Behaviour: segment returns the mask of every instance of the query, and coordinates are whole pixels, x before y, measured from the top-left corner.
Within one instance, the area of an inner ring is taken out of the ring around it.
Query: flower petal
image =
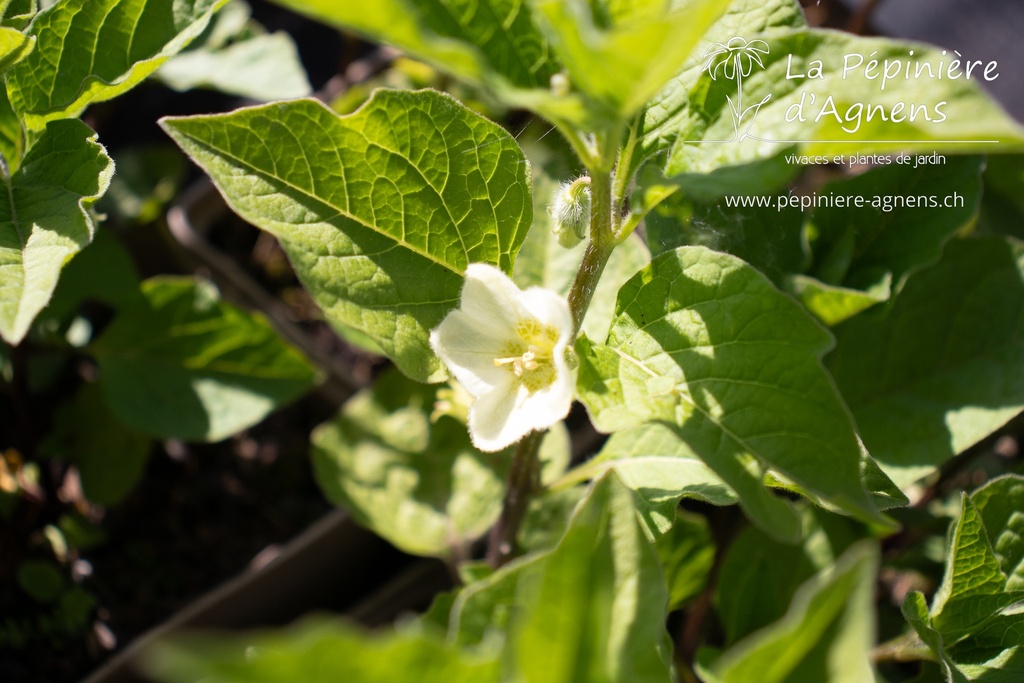
[[[567,415],[571,406],[574,385],[564,364],[555,382],[547,388],[531,393],[522,386],[515,384],[495,390],[477,399],[469,412],[469,430],[474,446],[480,450],[488,452],[499,451],[517,442],[532,431],[545,429],[564,419]]]
[[[505,336],[497,336],[495,328],[486,324],[481,318],[468,315],[460,310],[453,310],[431,334],[430,339],[431,347],[470,394],[478,396],[491,391],[497,386],[507,381],[509,373],[507,369],[495,366],[494,360],[502,356],[509,341],[515,339],[514,332],[510,338],[507,330],[498,330],[505,332]]]
[[[572,316],[566,299],[551,290],[536,287],[532,287],[522,292],[519,297],[519,303],[528,315],[546,326],[551,327],[559,331],[559,340],[567,340],[572,331]]]
[[[506,337],[510,334],[515,336],[515,330],[522,313],[518,300],[521,292],[511,279],[498,268],[482,263],[475,263],[468,266],[466,273],[466,280],[461,295],[460,310],[473,318],[478,319],[484,328],[493,327],[497,336]]]

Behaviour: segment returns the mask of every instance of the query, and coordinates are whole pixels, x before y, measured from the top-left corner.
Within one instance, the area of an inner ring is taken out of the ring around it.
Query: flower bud
[[[551,231],[557,236],[559,244],[565,248],[571,248],[577,245],[586,237],[589,225],[591,200],[590,189],[590,177],[584,176],[573,181],[561,183],[555,192],[548,210],[554,221]]]

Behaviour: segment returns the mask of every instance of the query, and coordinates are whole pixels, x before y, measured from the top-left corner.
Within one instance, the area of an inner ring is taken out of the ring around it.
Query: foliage
[[[313,468],[326,497],[405,552],[441,558],[465,581],[427,613],[377,635],[334,622],[311,623],[283,635],[165,643],[149,664],[161,680],[279,681],[328,676],[355,680],[594,681],[893,681],[937,673],[947,681],[1010,680],[1022,673],[1021,478],[997,477],[968,496],[951,481],[963,459],[1024,409],[1024,247],[1013,235],[1023,186],[1018,157],[985,159],[1024,150],[1024,132],[978,86],[986,67],[954,76],[949,55],[935,48],[810,28],[794,0],[523,0],[279,1],[318,20],[400,48],[424,62],[422,81],[451,86],[484,113],[435,88],[374,91],[363,103],[273,99],[309,92],[291,42],[253,26],[246,7],[217,0],[63,0],[39,12],[22,2],[0,28],[0,62],[7,90],[0,104],[0,149],[7,192],[0,222],[0,370],[18,407],[30,400],[42,346],[90,363],[95,375],[76,379],[40,443],[24,438],[0,468],[4,515],[34,496],[40,454],[74,465],[92,502],[113,505],[131,490],[156,439],[222,441],[311,390],[323,373],[260,313],[244,311],[198,278],[139,277],[118,242],[105,240],[95,204],[113,186],[109,207],[122,218],[152,216],[175,183],[172,165],[111,185],[113,162],[80,115],[87,106],[119,96],[151,74],[175,88],[212,87],[269,102],[224,113],[164,117],[161,128],[208,177],[235,214],[276,239],[313,304],[347,340],[385,356],[394,366],[349,398],[311,436]],[[876,579],[897,574],[927,589],[941,504],[963,498],[945,553],[945,575],[931,601],[911,590],[901,612],[874,596]],[[11,569],[27,599],[51,607],[70,594],[56,540],[47,558],[27,557]],[[492,119],[516,107],[542,116],[558,134],[526,145]],[[829,164],[838,176],[800,196],[784,187],[804,166]],[[249,76],[256,56],[281,69],[263,80]],[[923,196],[958,199],[953,205],[889,200]],[[107,320],[85,313],[87,300],[108,306]],[[856,174],[854,157],[867,154],[875,168]],[[68,611],[79,617],[88,599],[77,595]]]

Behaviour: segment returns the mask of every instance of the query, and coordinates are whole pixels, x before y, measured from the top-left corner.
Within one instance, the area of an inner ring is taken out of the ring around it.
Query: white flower
[[[472,264],[467,269],[459,308],[450,312],[430,336],[431,347],[447,365],[455,377],[475,399],[469,411],[469,432],[475,446],[484,451],[498,451],[518,441],[531,431],[544,429],[564,419],[568,412],[574,395],[574,379],[565,356],[573,333],[572,317],[567,302],[553,291],[537,288],[521,291],[500,269],[484,264]]]

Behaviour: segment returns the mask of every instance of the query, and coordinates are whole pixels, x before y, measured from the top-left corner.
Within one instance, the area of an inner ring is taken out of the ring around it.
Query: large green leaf
[[[871,60],[902,60],[904,64],[928,63],[935,75],[955,57],[928,46],[807,29],[797,4],[791,0],[756,1],[734,0],[727,14],[707,34],[674,81],[659,94],[648,109],[643,124],[644,155],[668,149],[661,171],[691,194],[717,195],[739,191],[760,192],[776,187],[794,165],[782,159],[783,152],[827,156],[906,151],[935,152],[986,152],[1024,144],[1024,132],[976,85],[983,73],[976,69],[971,80],[942,78],[889,79],[883,91],[877,68],[870,79],[864,73]],[[718,69],[713,79],[707,58],[716,43],[724,48],[736,37],[746,41],[761,40],[767,52],[758,52],[742,82]],[[857,61],[848,55],[863,56],[863,65],[844,73],[844,66]],[[886,122],[876,110],[868,122],[867,109],[880,106],[885,109]],[[903,109],[894,115],[903,121],[891,121],[893,106]],[[745,112],[738,125],[733,107]],[[802,101],[803,121],[796,115]],[[820,73],[810,71],[820,61]],[[919,107],[927,107],[928,122]]]
[[[192,636],[159,643],[147,652],[144,661],[151,675],[159,681],[189,683],[200,679],[209,683],[282,683],[331,681],[361,683],[389,683],[414,677],[419,683],[497,683],[500,679],[497,657],[489,651],[469,652],[445,644],[435,635],[410,629],[386,634],[367,634],[350,625],[321,621],[306,623],[279,633],[241,636]]]
[[[36,49],[11,69],[7,76],[7,85],[12,103],[30,128],[40,129],[50,120],[77,116],[90,103],[111,99],[135,86],[202,32],[213,14],[226,0],[65,0],[39,13],[28,29],[36,41]]]
[[[520,559],[458,593],[451,610],[449,640],[466,645],[494,641],[503,643],[505,680],[539,683],[569,683],[580,680],[590,683],[670,681],[670,654],[664,627],[668,597],[657,556],[637,520],[631,493],[611,474],[596,482],[573,516],[562,540],[549,552]]]
[[[404,551],[415,554],[445,556],[466,554],[472,541],[486,532],[500,513],[511,452],[483,454],[472,447],[464,422],[447,415],[429,419],[437,398],[438,387],[414,383],[394,371],[381,378],[372,390],[366,390],[350,400],[335,419],[317,428],[312,435],[312,456],[317,479],[329,500],[346,508],[359,521]]]
[[[912,272],[939,259],[944,243],[957,232],[968,226],[977,213],[981,192],[982,157],[951,157],[941,164],[915,168],[910,165],[893,164],[873,169],[856,177],[835,182],[825,186],[819,194],[855,201],[862,196],[866,206],[824,207],[815,209],[812,220],[811,248],[816,256],[809,272],[823,282],[866,291],[883,288],[899,292]],[[944,206],[948,200],[956,206]],[[907,202],[924,205],[901,205]]]
[[[13,175],[2,178],[6,191],[0,197],[0,336],[9,343],[16,344],[24,337],[37,314],[45,307],[56,287],[61,267],[92,240],[94,224],[88,209],[106,190],[113,172],[113,164],[89,127],[78,121],[59,121],[46,127]]]
[[[945,241],[971,224],[980,205],[982,159],[978,157],[950,157],[940,164],[921,166],[894,164],[878,167],[856,176],[829,183],[815,193],[804,197],[766,196],[770,206],[745,206],[736,201],[745,197],[701,203],[677,193],[661,203],[645,219],[648,243],[654,253],[689,244],[701,245],[735,254],[768,275],[777,286],[793,294],[816,316],[831,327],[899,292],[912,272],[939,259]],[[808,200],[807,209],[788,203],[790,199]]]
[[[827,361],[842,394],[854,413],[864,443],[884,470],[898,485],[905,486],[933,472],[939,465],[992,432],[1024,408],[1024,344],[1021,321],[1024,316],[1024,247],[1015,241],[992,237],[950,241],[941,262],[913,276],[886,316],[859,315],[837,328],[838,347]]]
[[[507,103],[534,108],[557,120],[585,121],[591,118],[583,98],[576,92],[560,97],[551,92],[551,80],[561,68],[539,26],[530,2],[522,0],[383,0],[362,4],[329,0],[275,0],[281,4],[335,26],[356,31],[373,40],[394,45],[470,83],[487,86]]]
[[[872,542],[864,541],[850,548],[836,563],[800,587],[784,617],[750,636],[727,651],[700,675],[708,683],[782,683],[788,681],[827,681],[831,683],[860,683],[875,680],[869,657],[875,642],[874,587],[878,561],[878,549]]]
[[[821,363],[821,357],[832,345],[832,337],[793,300],[776,290],[765,277],[735,257],[691,246],[660,255],[620,290],[615,317],[606,345],[580,341],[579,393],[597,427],[603,431],[622,430],[654,419],[673,426],[687,446],[737,492],[750,517],[767,529],[788,518],[783,536],[791,539],[800,526],[777,498],[764,494],[757,498],[761,476],[769,469],[849,514],[865,519],[885,523],[860,481],[861,449],[849,414]]]
[[[531,222],[530,168],[511,135],[441,93],[378,91],[365,106],[350,116],[340,117],[316,100],[302,100],[240,110],[230,114],[163,119],[164,129],[207,171],[236,213],[280,239],[304,285],[330,318],[367,334],[410,378],[439,381],[445,372],[428,345],[429,333],[458,302],[465,268],[472,262],[492,263],[509,272]]]
[[[1024,597],[1020,582],[1021,562],[1021,521],[1024,517],[1024,477],[1009,475],[994,480],[963,499],[961,511],[952,528],[944,577],[929,610],[923,596],[916,592],[909,594],[903,607],[903,614],[922,640],[938,658],[948,683],[964,681],[1016,681],[1024,672],[1024,613],[1021,608]]]
[[[670,426],[655,423],[613,433],[598,454],[564,476],[559,485],[598,478],[609,470],[614,470],[621,481],[635,493],[637,510],[653,538],[667,532],[675,522],[677,505],[683,497],[700,499],[719,505],[735,504],[737,496],[724,481],[695,454]]]
[[[671,656],[664,627],[668,598],[657,556],[637,520],[631,492],[611,474],[596,482],[588,499],[581,503],[559,545],[533,571],[526,574],[517,589],[517,609],[512,615],[504,660],[519,674],[513,679],[538,683],[569,683],[575,681],[597,683],[670,682]]]
[[[630,118],[674,76],[709,27],[722,15],[726,8],[720,0],[643,0],[632,2],[572,0],[533,0],[532,5],[542,22],[541,27],[564,68],[572,89],[582,92],[594,116],[594,108],[600,113],[600,118],[610,122],[624,121]]]
[[[802,525],[802,537],[799,545],[781,543],[772,536],[757,528],[745,529],[731,544],[719,570],[714,598],[717,613],[727,636],[727,642],[731,644],[783,617],[799,587],[816,573],[826,570],[834,564],[840,555],[861,536],[853,521],[804,504],[800,510]]]
[[[184,278],[153,278],[142,283],[144,298],[123,309],[90,349],[99,362],[101,392],[114,415],[126,425],[138,431],[161,438],[216,441],[255,424],[277,407],[297,398],[314,384],[316,373],[302,354],[282,341],[262,316],[247,313],[218,300],[217,292],[211,285]]]

